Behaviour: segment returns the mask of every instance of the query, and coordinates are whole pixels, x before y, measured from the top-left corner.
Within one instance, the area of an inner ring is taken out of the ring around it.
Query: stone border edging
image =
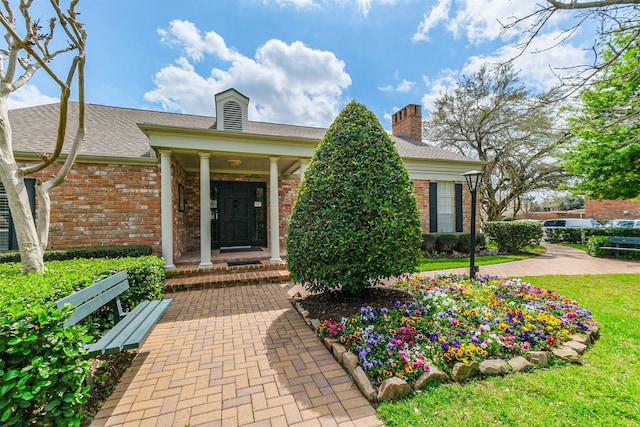
[[[404,380],[394,376],[385,380],[377,391],[358,362],[358,357],[347,349],[335,339],[326,337],[320,337],[319,333],[321,323],[319,319],[309,319],[309,312],[305,310],[300,301],[291,298],[292,304],[307,324],[322,341],[336,359],[350,375],[364,396],[371,402],[402,399],[405,395],[421,390],[431,381],[446,382],[452,381],[461,383],[479,375],[488,376],[506,375],[511,372],[525,371],[537,366],[544,368],[548,367],[550,358],[554,356],[574,364],[583,364],[580,357],[600,336],[598,326],[591,326],[587,334],[575,334],[569,337],[569,340],[549,351],[530,351],[526,353],[526,357],[517,356],[507,361],[500,359],[485,359],[481,363],[475,362],[465,364],[458,362],[453,367],[451,375],[434,366],[429,365],[429,369],[414,382],[413,387]]]

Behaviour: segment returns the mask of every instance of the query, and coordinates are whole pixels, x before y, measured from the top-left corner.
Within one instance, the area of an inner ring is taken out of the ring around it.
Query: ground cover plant
[[[160,297],[164,291],[164,262],[159,257],[148,257],[105,259],[80,259],[69,261],[49,261],[45,272],[24,274],[19,263],[0,264],[0,425],[80,425],[85,413],[93,408],[94,392],[86,381],[93,371],[91,361],[85,359],[83,345],[93,337],[97,338],[113,324],[113,319],[104,313],[97,313],[79,324],[64,328],[63,324],[70,314],[70,306],[59,310],[55,305],[56,300],[93,283],[99,279],[121,270],[127,270],[131,288],[123,300],[123,306],[132,307],[142,300]],[[101,378],[95,381],[100,387],[104,382]]]
[[[379,385],[386,379],[395,376],[406,380],[411,384],[433,365],[451,374],[454,363],[461,362],[467,364],[493,358],[509,359],[532,350],[547,350],[567,340],[574,333],[587,333],[597,325],[589,310],[579,306],[577,302],[551,291],[534,286],[520,280],[485,276],[470,281],[467,276],[448,275],[432,278],[415,275],[399,282],[394,286],[407,291],[414,296],[408,304],[397,300],[391,307],[361,307],[359,313],[338,322],[325,320],[320,329],[321,335],[335,338],[356,355],[372,383]]]
[[[582,358],[583,365],[566,364],[548,369],[538,369],[531,372],[511,374],[504,377],[492,377],[464,384],[451,383],[431,385],[425,390],[399,402],[383,402],[378,408],[378,414],[387,426],[491,426],[498,425],[521,426],[640,426],[640,353],[640,294],[637,287],[640,282],[640,274],[616,274],[614,275],[554,276],[524,277],[523,280],[544,289],[553,289],[558,293],[577,300],[592,311],[600,326],[601,338]]]

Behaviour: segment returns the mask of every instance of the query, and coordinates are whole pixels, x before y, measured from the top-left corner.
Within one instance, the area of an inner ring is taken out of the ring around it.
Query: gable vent
[[[224,104],[224,111],[223,115],[224,119],[224,130],[237,131],[242,131],[242,111],[241,107],[239,103],[235,101],[229,101]]]

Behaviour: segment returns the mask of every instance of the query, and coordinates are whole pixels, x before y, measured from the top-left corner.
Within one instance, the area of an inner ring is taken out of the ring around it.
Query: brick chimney
[[[416,104],[409,104],[392,115],[392,135],[399,137],[409,137],[420,143],[422,140],[422,125],[421,106]]]

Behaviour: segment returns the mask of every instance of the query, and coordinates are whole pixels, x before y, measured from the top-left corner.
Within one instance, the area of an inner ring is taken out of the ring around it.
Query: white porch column
[[[269,261],[273,263],[283,262],[280,257],[279,232],[279,215],[278,180],[278,162],[279,158],[270,157],[270,237],[271,257]]]
[[[175,269],[173,257],[173,210],[172,187],[171,164],[171,150],[160,150],[161,160],[161,233],[162,255],[165,261],[165,269],[170,270]]]
[[[209,163],[210,153],[199,153],[200,159],[200,247],[201,251],[199,268],[212,266],[211,257],[211,226],[210,217],[211,213],[210,206],[210,170]]]
[[[308,159],[300,159],[300,182],[302,183],[304,180],[304,174],[306,170],[308,163]]]

